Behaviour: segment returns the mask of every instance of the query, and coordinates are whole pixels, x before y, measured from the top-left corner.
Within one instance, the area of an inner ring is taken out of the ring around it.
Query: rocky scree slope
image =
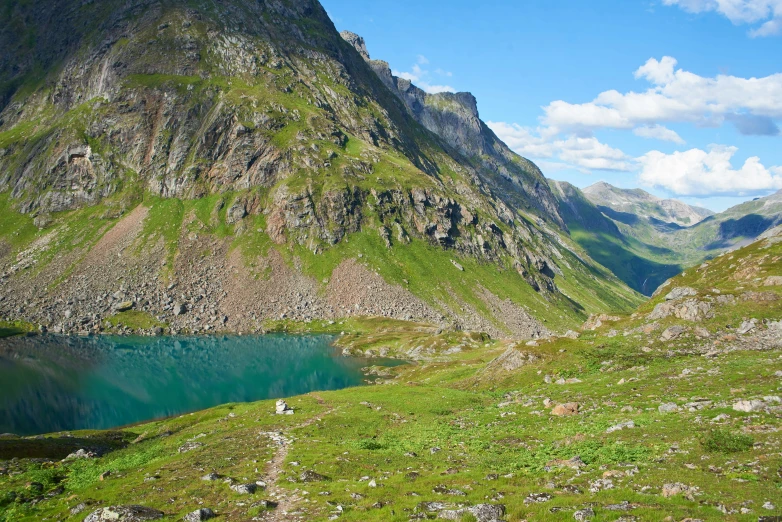
[[[272,320],[307,320],[355,315],[383,315],[487,330],[496,335],[539,336],[548,330],[533,315],[564,327],[593,310],[629,306],[638,298],[561,234],[562,221],[543,177],[534,165],[510,153],[479,120],[473,99],[437,113],[434,97],[423,112],[413,110],[338,33],[318,2],[154,0],[88,2],[49,0],[40,3],[10,3],[0,14],[0,194],[4,220],[0,228],[0,311],[5,318],[24,319],[64,332],[102,330],[112,315],[120,315],[113,324],[144,331],[256,331]],[[476,150],[468,146],[476,132],[484,138]]]

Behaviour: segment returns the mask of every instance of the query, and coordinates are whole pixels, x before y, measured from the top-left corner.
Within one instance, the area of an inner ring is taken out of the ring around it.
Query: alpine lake
[[[332,346],[333,336],[271,334],[254,336],[170,337],[110,337],[22,336],[0,339],[0,433],[11,433],[24,436],[72,430],[107,429],[204,409],[222,404],[288,397],[315,391],[334,390],[366,384],[370,380],[362,369],[371,366],[396,366],[404,363],[397,360],[343,356],[340,350]]]

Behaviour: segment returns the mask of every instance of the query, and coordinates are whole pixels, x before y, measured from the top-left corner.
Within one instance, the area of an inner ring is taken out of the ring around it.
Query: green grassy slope
[[[778,387],[782,344],[752,339],[767,339],[781,315],[782,286],[764,286],[769,276],[782,276],[782,242],[749,246],[675,278],[670,288],[687,285],[705,302],[717,295],[735,295],[733,304],[715,305],[714,316],[695,323],[673,318],[652,322],[645,316],[664,299],[662,295],[643,305],[638,312],[574,339],[556,339],[533,346],[518,346],[461,333],[436,333],[402,323],[350,323],[342,326],[356,331],[339,342],[354,352],[376,353],[379,347],[402,356],[411,348],[430,354],[430,359],[384,372],[389,384],[289,398],[295,415],[275,417],[273,401],[231,405],[106,433],[76,433],[76,437],[94,437],[93,445],[134,443],[99,458],[68,463],[19,460],[0,464],[0,520],[82,519],[86,513],[101,506],[132,503],[161,509],[171,521],[201,506],[213,508],[224,521],[272,516],[271,492],[286,510],[308,520],[326,520],[336,514],[343,521],[406,521],[430,500],[454,505],[501,504],[506,508],[505,520],[573,520],[575,511],[591,508],[594,520],[616,520],[622,516],[645,520],[682,519],[756,521],[761,516],[779,514],[780,478]],[[0,456],[57,454],[64,440],[53,434],[48,440],[0,440]],[[211,471],[243,483],[266,479],[268,489],[249,496],[233,492],[223,481],[205,482],[199,478]],[[268,433],[280,433],[292,442],[274,482],[265,471],[280,450]],[[489,363],[510,348],[534,357],[510,372]],[[561,417],[550,415],[553,405],[577,401],[579,414]],[[662,329],[678,325],[690,331],[671,341],[660,340]],[[764,405],[750,414],[733,409],[734,402],[753,399]],[[748,317],[759,321],[755,332],[738,334],[737,326]],[[302,473],[312,469],[324,478],[302,483]],[[83,502],[88,505],[80,515],[69,515],[69,509]],[[188,442],[198,442],[194,450],[179,452]],[[693,335],[695,325],[711,337]]]

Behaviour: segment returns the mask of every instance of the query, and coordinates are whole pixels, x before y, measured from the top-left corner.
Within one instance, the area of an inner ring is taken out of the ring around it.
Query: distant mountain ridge
[[[584,193],[590,201],[599,207],[606,207],[617,212],[630,213],[641,217],[655,219],[667,223],[674,223],[681,226],[691,226],[714,214],[711,210],[701,207],[691,206],[676,199],[661,199],[641,189],[622,189],[611,185],[605,182],[598,182],[584,189]]]
[[[751,243],[764,232],[782,223],[782,191],[738,205],[718,214],[674,200],[660,199],[640,189],[620,189],[602,181],[582,190],[566,182],[550,181],[550,186],[559,203],[559,210],[569,229],[572,238],[590,253],[593,258],[613,271],[620,279],[639,292],[650,295],[658,285],[687,268],[696,265],[725,251]]]

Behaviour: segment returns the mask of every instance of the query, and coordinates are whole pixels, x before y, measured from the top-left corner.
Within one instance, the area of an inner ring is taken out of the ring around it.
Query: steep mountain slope
[[[544,178],[532,163],[514,155],[485,128],[470,95],[423,97],[427,110],[415,111],[337,31],[317,1],[110,0],[102,2],[49,1],[7,4],[0,14],[0,212],[5,216],[0,226],[0,315],[70,332],[103,330],[253,331],[280,326],[274,321],[332,319],[355,315],[379,315],[487,331],[495,335],[533,337],[572,326],[590,312],[631,306],[638,297],[561,233],[562,220]]]
[[[559,210],[571,232],[571,237],[589,252],[592,257],[610,269],[631,287],[649,296],[659,284],[687,267],[696,265],[726,250],[745,245],[782,222],[782,194],[778,193],[733,207],[722,213],[707,215],[709,211],[672,200],[661,200],[640,190],[620,189],[602,182],[582,190],[562,182],[551,182],[552,189],[559,202]],[[693,226],[684,226],[680,223],[696,220]]]
[[[552,191],[558,200],[560,213],[567,224],[571,238],[584,248],[591,257],[614,272],[617,276],[632,288],[649,296],[661,283],[682,271],[684,260],[675,250],[641,241],[626,231],[624,223],[611,219],[609,215],[616,216],[616,213],[605,214],[605,207],[598,207],[578,188],[566,182],[550,181]]]
[[[500,197],[509,198],[509,203],[517,207],[526,208],[533,207],[562,225],[562,220],[558,219],[557,207],[542,173],[534,163],[512,152],[479,117],[476,98],[470,93],[428,93],[417,87],[410,81],[393,75],[388,63],[382,60],[371,60],[364,38],[349,31],[342,31],[341,36],[357,50],[377,74],[384,84],[404,102],[412,116],[426,128],[443,139],[448,145],[470,160],[472,164],[491,174],[491,186]]]
[[[621,189],[604,182],[599,182],[584,189],[583,192],[590,201],[603,211],[610,215],[612,211],[621,214],[628,214],[654,222],[671,223],[682,226],[692,226],[715,213],[705,208],[691,206],[677,200],[665,199],[658,198],[640,189]],[[621,216],[617,216],[617,220],[621,220]]]

